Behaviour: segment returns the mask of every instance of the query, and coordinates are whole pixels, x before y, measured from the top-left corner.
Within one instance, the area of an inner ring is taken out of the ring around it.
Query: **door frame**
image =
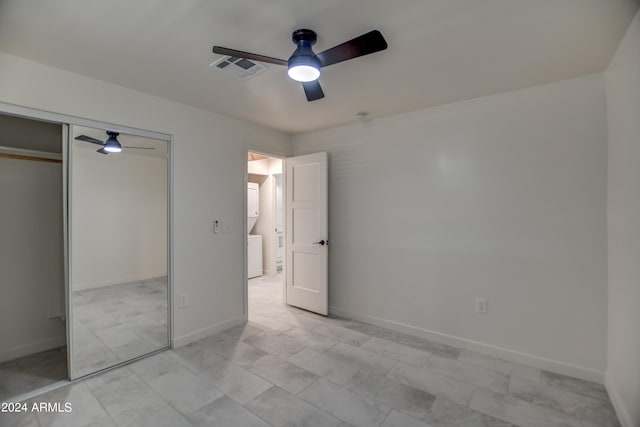
[[[245,218],[242,223],[242,227],[244,239],[243,248],[243,316],[245,321],[248,320],[248,252],[248,244],[246,236],[248,236],[248,226],[246,216],[248,207],[247,202],[248,166],[248,153],[254,153],[282,160],[283,191],[285,191],[285,176],[286,160],[289,156],[282,152],[276,150],[272,150],[261,148],[256,148],[252,146],[247,146],[243,153],[243,161],[242,165],[243,175],[243,188],[241,194],[244,194],[242,205]],[[286,269],[283,269],[283,278],[282,293],[283,303],[286,303],[286,287],[284,284],[286,280]],[[286,227],[286,200],[283,199],[283,219],[285,222],[285,237],[287,232]],[[285,250],[286,248],[286,238],[285,240]]]

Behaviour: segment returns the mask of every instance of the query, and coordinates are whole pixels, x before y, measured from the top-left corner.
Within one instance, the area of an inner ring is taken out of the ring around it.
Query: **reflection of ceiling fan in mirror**
[[[117,153],[121,152],[123,148],[130,149],[141,149],[152,150],[156,148],[149,147],[122,146],[118,140],[117,141],[118,132],[106,131],[108,138],[106,141],[101,141],[97,139],[84,135],[79,135],[74,139],[95,144],[103,146],[97,152],[102,154]]]

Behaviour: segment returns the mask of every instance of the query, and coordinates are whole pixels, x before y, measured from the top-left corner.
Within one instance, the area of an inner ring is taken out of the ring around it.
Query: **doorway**
[[[247,268],[248,310],[249,318],[266,314],[272,313],[284,304],[285,238],[284,215],[283,180],[283,159],[260,153],[249,151],[247,157],[247,254],[246,258]]]
[[[282,326],[274,316],[282,315],[286,318],[289,307],[328,316],[328,246],[331,242],[328,238],[328,157],[326,152],[313,153],[284,159],[249,151],[247,159],[247,249],[245,253],[245,267],[247,283],[246,302],[248,319],[262,324],[268,328],[277,330]],[[262,243],[256,246],[255,241]]]

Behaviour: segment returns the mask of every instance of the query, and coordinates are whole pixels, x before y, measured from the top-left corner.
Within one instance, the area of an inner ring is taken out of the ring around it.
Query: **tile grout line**
[[[378,424],[378,427],[383,426],[386,421],[389,417],[392,411],[393,413],[394,409],[395,408],[389,407],[390,409],[385,416],[381,423]]]
[[[247,405],[256,400],[260,397],[264,395],[267,391],[271,390],[275,385],[273,385],[273,386],[264,391],[243,405],[239,405],[244,408],[248,411],[253,414],[257,417],[262,420],[269,425],[273,427],[274,426],[265,419],[251,410]],[[229,399],[233,400],[231,398],[227,396]]]
[[[84,386],[100,406],[108,417],[113,423],[114,425],[119,426],[119,425],[109,412],[104,406],[98,397],[95,395],[94,390],[90,389],[86,384],[86,380],[82,380],[81,384],[85,385]]]
[[[322,378],[331,383],[343,388],[347,389],[339,384],[336,383],[327,378],[322,377],[318,376],[314,382],[308,386],[303,390],[299,392],[296,396],[297,397],[308,404],[316,408],[326,414],[342,422],[347,423],[351,425],[352,424],[348,421],[343,419],[326,411],[315,404],[303,398],[298,396],[301,393],[305,390],[311,387],[311,385],[316,383],[320,378]]]
[[[291,393],[289,394],[296,395],[298,394],[312,384],[320,377],[314,373],[307,370],[291,362],[286,359],[281,358],[280,356],[269,353],[256,360],[256,361],[266,356],[270,356],[275,357],[293,366],[303,370],[308,373],[315,376],[314,380],[297,393]],[[247,368],[240,366],[249,372],[258,377],[281,389],[289,393],[289,392],[283,388],[279,386],[269,379]],[[307,347],[303,347],[300,351],[304,350]],[[247,365],[248,366],[255,362],[255,361]]]
[[[321,378],[323,377],[316,375],[316,378],[310,383],[297,393],[293,395],[298,396],[313,385]],[[303,400],[305,399],[300,398]]]
[[[149,382],[139,375],[132,369],[131,369],[134,375],[135,375],[151,390],[163,401],[170,407],[172,408],[183,418],[190,424],[192,424],[186,417],[184,413],[177,408],[170,402],[163,397]],[[204,378],[199,375],[192,372],[187,368],[183,366],[178,362],[176,360],[176,363],[198,378],[206,382],[212,386],[214,390],[220,392],[224,396],[228,396],[220,390],[217,389],[214,385],[210,383]],[[211,402],[199,408],[192,412],[192,414],[196,412],[219,399],[221,397],[218,397]],[[159,378],[166,374],[171,372],[167,372],[155,378]]]
[[[328,412],[314,404],[299,396],[299,394],[310,387],[311,385],[316,383],[322,377],[318,376],[313,382],[308,385],[302,390],[296,394],[289,393],[289,392],[274,384],[274,385],[244,405],[241,405],[251,412],[262,419],[259,415],[255,413],[249,408],[245,406],[257,399],[264,394],[270,390],[274,387],[278,388],[280,390],[297,398],[303,402],[315,408],[325,414],[331,417],[343,422],[348,423],[347,421],[340,418]],[[272,424],[266,422],[270,425]]]

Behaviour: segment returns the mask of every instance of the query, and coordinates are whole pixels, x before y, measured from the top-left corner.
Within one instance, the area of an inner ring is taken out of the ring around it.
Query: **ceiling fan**
[[[101,154],[117,153],[121,152],[123,148],[132,149],[143,149],[152,150],[156,148],[149,147],[122,146],[118,140],[117,141],[118,132],[106,131],[108,138],[106,141],[101,141],[97,139],[84,135],[79,135],[74,139],[95,144],[103,146],[97,152]]]
[[[308,101],[313,101],[324,97],[323,91],[318,81],[320,74],[320,68],[380,51],[384,50],[389,46],[379,30],[374,30],[348,41],[333,47],[317,54],[313,52],[312,47],[316,42],[317,36],[314,31],[306,29],[300,29],[293,32],[291,41],[298,46],[289,59],[285,60],[241,51],[218,46],[213,47],[214,53],[279,65],[287,66],[289,77],[302,83]]]

